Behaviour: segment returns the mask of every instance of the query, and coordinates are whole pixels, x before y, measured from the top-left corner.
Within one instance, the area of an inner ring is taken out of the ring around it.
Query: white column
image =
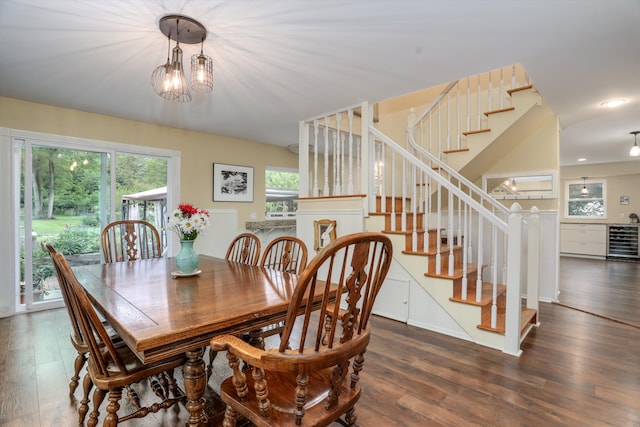
[[[309,123],[303,122],[299,122],[299,139],[298,170],[300,171],[299,176],[299,197],[308,197],[310,187],[309,180],[310,176],[308,172],[310,170],[309,165],[309,137],[310,127]]]

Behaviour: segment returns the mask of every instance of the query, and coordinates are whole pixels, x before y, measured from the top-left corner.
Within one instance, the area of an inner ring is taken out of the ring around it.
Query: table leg
[[[206,379],[205,364],[203,358],[204,348],[188,351],[186,353],[187,360],[182,369],[184,382],[185,393],[187,397],[186,408],[190,413],[187,423],[187,427],[199,427],[206,426],[208,419],[204,410],[205,402],[204,395],[207,383]]]

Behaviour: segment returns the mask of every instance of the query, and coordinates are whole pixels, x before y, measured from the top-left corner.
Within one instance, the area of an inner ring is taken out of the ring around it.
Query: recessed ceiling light
[[[619,106],[625,103],[627,101],[624,99],[615,99],[607,101],[601,103],[602,108],[614,108]]]
[[[577,161],[579,162],[583,162],[587,160],[586,158],[578,158]]]

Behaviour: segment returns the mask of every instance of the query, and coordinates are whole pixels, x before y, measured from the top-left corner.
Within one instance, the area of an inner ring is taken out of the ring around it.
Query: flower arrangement
[[[209,212],[203,209],[196,208],[190,204],[180,203],[169,219],[167,228],[175,232],[181,240],[195,240],[201,232],[209,226]]]

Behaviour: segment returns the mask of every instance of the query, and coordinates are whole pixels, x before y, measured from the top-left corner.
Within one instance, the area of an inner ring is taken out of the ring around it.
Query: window
[[[601,219],[606,219],[606,207],[605,203],[606,197],[606,180],[583,180],[581,181],[567,181],[565,191],[566,198],[565,217],[578,219],[582,218]]]
[[[271,168],[267,167],[265,173],[266,202],[265,213],[267,219],[294,217],[297,209],[297,203],[299,183],[299,175],[297,171],[290,170],[279,168]]]

